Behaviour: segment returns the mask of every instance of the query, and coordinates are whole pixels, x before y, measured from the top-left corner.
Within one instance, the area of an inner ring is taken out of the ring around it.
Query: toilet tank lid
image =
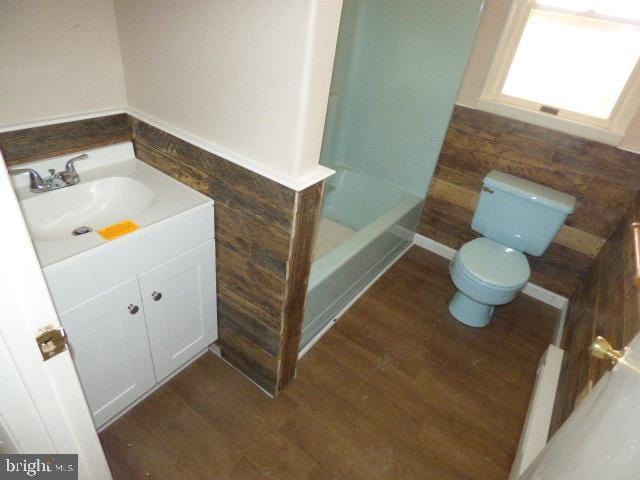
[[[513,175],[512,175],[495,170],[491,170],[485,177],[483,183],[486,186],[513,194],[514,195],[544,205],[548,207],[569,214],[574,212],[576,200],[574,196],[568,194]]]

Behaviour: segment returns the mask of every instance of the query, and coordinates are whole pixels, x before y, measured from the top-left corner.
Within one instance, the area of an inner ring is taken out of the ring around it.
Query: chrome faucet
[[[74,185],[80,182],[80,178],[75,168],[75,161],[84,160],[90,157],[86,154],[82,154],[67,161],[63,172],[58,172],[54,169],[49,169],[49,176],[43,179],[38,172],[30,168],[20,168],[10,169],[9,174],[14,175],[28,173],[30,177],[30,191],[36,193],[41,193],[59,189]]]

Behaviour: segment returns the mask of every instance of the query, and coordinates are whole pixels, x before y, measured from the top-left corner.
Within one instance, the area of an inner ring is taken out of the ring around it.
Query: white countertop
[[[48,169],[54,168],[58,171],[62,171],[67,160],[83,153],[88,153],[90,158],[76,163],[76,169],[82,180],[79,184],[51,192],[41,193],[33,193],[29,191],[29,175],[13,176],[15,190],[26,218],[31,214],[30,202],[37,201],[42,205],[42,197],[52,202],[62,199],[62,195],[66,195],[66,202],[71,197],[72,189],[78,189],[84,184],[94,181],[111,177],[128,177],[139,182],[150,189],[153,195],[149,205],[145,205],[144,210],[106,224],[87,225],[96,231],[118,221],[131,220],[139,225],[140,229],[113,240],[105,240],[95,231],[79,236],[73,236],[70,231],[67,237],[46,240],[34,238],[33,242],[42,267],[48,266],[93,249],[134,236],[147,227],[196,209],[207,207],[213,204],[213,200],[135,158],[131,141],[21,165],[18,168],[32,168],[38,171],[44,178]],[[30,223],[37,220],[27,218],[27,226],[34,231]]]

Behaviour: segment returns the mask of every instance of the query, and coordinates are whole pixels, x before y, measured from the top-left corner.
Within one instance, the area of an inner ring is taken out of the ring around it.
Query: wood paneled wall
[[[552,432],[556,430],[572,412],[576,404],[590,388],[610,367],[609,362],[597,359],[589,356],[588,347],[596,336],[600,335],[608,339],[616,349],[623,349],[640,330],[640,290],[634,284],[635,267],[634,258],[633,233],[630,228],[631,223],[640,219],[640,196],[638,196],[624,215],[614,233],[606,242],[587,275],[571,298],[562,347],[566,351],[558,391],[552,425]]]
[[[274,395],[292,379],[295,368],[313,243],[322,194],[322,183],[297,192],[212,154],[138,120],[132,119],[133,137],[137,157],[214,199],[216,203],[216,218],[219,342],[223,357],[265,389]]]
[[[71,122],[62,123],[8,132],[0,133],[0,150],[3,154],[5,161],[9,166],[45,158],[66,154],[130,140],[133,139],[128,114],[121,114]]]
[[[487,113],[456,106],[443,147],[432,185],[427,197],[418,229],[419,233],[456,249],[478,235],[469,228],[484,175],[493,169],[516,175],[577,196],[577,207],[543,257],[530,257],[533,283],[568,297],[575,291],[605,242],[613,232],[640,188],[640,156],[606,145]]]
[[[313,244],[322,195],[322,182],[297,192],[201,149],[125,114],[0,134],[0,148],[11,165],[133,139],[137,157],[215,200],[216,223],[219,342],[223,357],[274,396],[294,377]]]

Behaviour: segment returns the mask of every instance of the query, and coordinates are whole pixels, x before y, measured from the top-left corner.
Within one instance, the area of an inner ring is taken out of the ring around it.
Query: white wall
[[[126,101],[122,64],[112,0],[0,0],[0,126],[5,127],[11,125],[125,107]]]
[[[143,118],[185,133],[216,153],[279,180],[294,179],[317,171],[342,0],[210,0],[206,2],[195,0],[116,0],[115,5],[123,57],[128,101],[133,113],[141,113]]]
[[[505,26],[510,8],[513,0],[486,0],[485,7],[480,26],[458,97],[457,103],[472,108],[476,108],[496,49],[502,32]],[[640,111],[634,119],[627,130],[625,138],[619,146],[625,149],[640,152]]]

